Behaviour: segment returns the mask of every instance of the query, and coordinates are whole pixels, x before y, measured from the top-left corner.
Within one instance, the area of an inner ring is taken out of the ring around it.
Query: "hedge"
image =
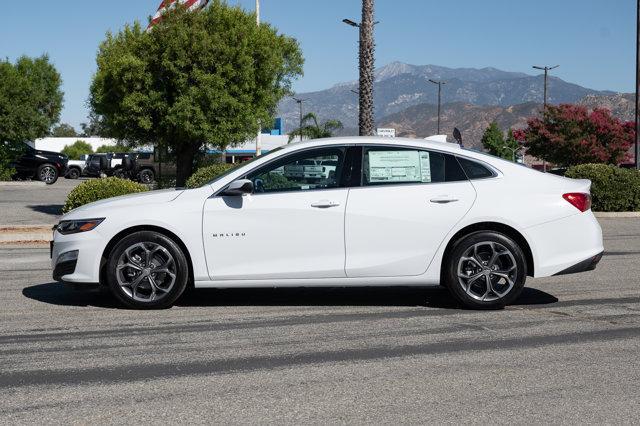
[[[610,212],[633,211],[640,211],[640,172],[634,169],[627,169],[605,164],[584,164],[569,168],[564,176],[579,179],[587,179],[591,180],[592,209],[595,211]]]
[[[88,180],[75,187],[69,194],[63,208],[63,213],[66,213],[76,208],[89,203],[113,197],[135,193],[144,192],[149,190],[148,186],[125,179],[113,177],[108,178]]]
[[[202,186],[216,177],[224,173],[229,170],[235,166],[234,164],[218,163],[200,168],[187,180],[186,185],[187,188],[196,188]]]

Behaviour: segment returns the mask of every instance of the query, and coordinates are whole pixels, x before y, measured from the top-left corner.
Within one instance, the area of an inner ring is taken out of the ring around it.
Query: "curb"
[[[40,243],[47,242],[52,239],[52,225],[45,225],[0,225],[0,244],[13,243],[17,243],[36,242]]]
[[[596,218],[640,218],[640,212],[593,212]]]
[[[47,185],[43,182],[39,181],[0,181],[0,187],[44,187]]]

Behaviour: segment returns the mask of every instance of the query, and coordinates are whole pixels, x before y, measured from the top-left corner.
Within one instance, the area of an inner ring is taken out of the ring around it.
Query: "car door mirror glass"
[[[240,179],[232,182],[229,185],[222,193],[223,196],[240,196],[245,194],[249,194],[253,193],[254,188],[253,181],[246,179]]]

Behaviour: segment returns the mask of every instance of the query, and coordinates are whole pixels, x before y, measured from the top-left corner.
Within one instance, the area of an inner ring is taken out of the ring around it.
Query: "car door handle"
[[[441,204],[445,204],[458,201],[458,199],[453,198],[449,196],[439,196],[441,197],[437,197],[430,199],[430,202],[433,203]]]
[[[327,208],[336,207],[340,205],[339,203],[327,200],[321,200],[311,204],[311,207],[318,208]]]

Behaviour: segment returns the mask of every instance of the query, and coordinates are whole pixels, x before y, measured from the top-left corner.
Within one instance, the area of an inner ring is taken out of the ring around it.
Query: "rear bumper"
[[[600,253],[596,255],[582,261],[553,275],[555,276],[571,274],[589,271],[594,270],[601,259],[604,252],[600,252]]]

